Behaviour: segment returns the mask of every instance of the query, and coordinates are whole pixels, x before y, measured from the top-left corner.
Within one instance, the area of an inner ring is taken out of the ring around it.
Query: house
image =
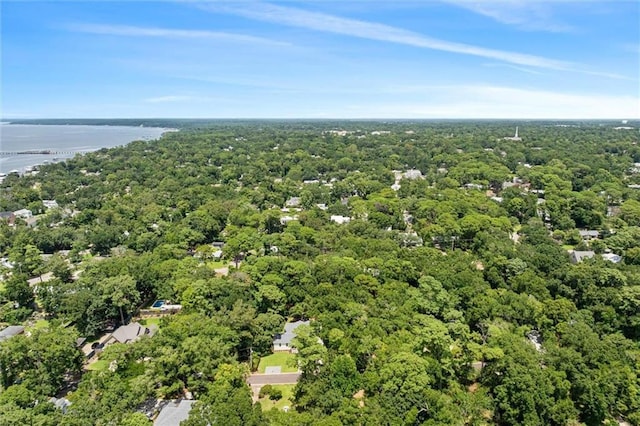
[[[8,326],[0,332],[0,342],[1,342],[15,336],[23,333],[26,327],[22,326]]]
[[[621,256],[611,252],[610,250],[606,250],[604,251],[606,252],[601,255],[603,259],[607,260],[613,263],[618,263],[622,260]]]
[[[148,328],[143,326],[137,322],[133,322],[129,324],[121,326],[113,332],[111,336],[105,343],[105,345],[117,342],[120,343],[129,343],[134,342],[138,340],[145,335],[152,336],[156,331],[155,327]]]
[[[410,169],[403,174],[403,178],[411,180],[419,179],[423,178],[423,176],[420,170],[414,169]]]
[[[467,189],[474,189],[481,190],[484,188],[483,185],[471,183],[468,183],[463,186]]]
[[[300,197],[290,197],[285,203],[285,207],[297,207],[299,206],[301,202]]]
[[[31,210],[26,209],[23,209],[15,211],[12,213],[16,216],[14,217],[19,217],[23,219],[27,219],[32,217],[33,215]]]
[[[58,208],[59,206],[56,200],[42,200],[44,206],[48,209],[54,208]]]
[[[298,220],[298,216],[296,215],[292,216],[285,216],[280,218],[280,221],[281,225],[285,225],[292,221]]]
[[[339,215],[331,215],[330,218],[330,220],[338,224],[343,224],[348,223],[352,220],[350,219],[352,218]]]
[[[600,234],[597,230],[579,230],[579,234],[583,241],[589,241],[593,239],[598,239]]]
[[[290,351],[295,350],[291,345],[292,340],[296,337],[295,330],[301,325],[308,325],[311,323],[308,321],[297,321],[290,323],[286,323],[284,328],[284,332],[274,336],[273,345],[273,351]]]
[[[13,212],[9,211],[4,211],[0,212],[0,220],[6,220],[9,225],[13,225],[15,221],[15,215]]]
[[[180,400],[178,401],[171,401],[163,407],[158,416],[154,422],[154,426],[174,426],[178,425],[183,421],[188,419],[194,400]]]
[[[51,397],[48,401],[54,405],[56,409],[60,410],[64,413],[66,413],[68,407],[72,404],[69,400],[65,398],[61,398]]]
[[[571,263],[572,263],[576,264],[581,262],[586,259],[592,258],[596,255],[594,251],[578,251],[574,250],[570,252]]]
[[[35,228],[36,227],[39,220],[39,216],[35,216],[37,217],[30,217],[25,219],[25,222],[27,226],[31,228]]]

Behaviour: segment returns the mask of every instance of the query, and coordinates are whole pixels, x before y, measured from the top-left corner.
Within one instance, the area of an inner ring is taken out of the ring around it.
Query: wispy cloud
[[[198,5],[203,9],[219,13],[228,13],[256,20],[295,27],[371,40],[400,44],[422,48],[487,58],[521,66],[567,71],[571,71],[611,78],[626,79],[626,77],[615,74],[588,70],[584,65],[571,62],[523,53],[487,48],[468,44],[446,41],[388,25],[341,17],[324,13],[314,12],[301,9],[263,3],[251,3],[250,7],[240,7],[236,5],[207,3]]]
[[[402,44],[417,47],[490,58],[521,65],[555,69],[566,69],[573,65],[568,62],[546,58],[538,56],[492,49],[460,43],[456,43],[425,36],[417,33],[388,25],[340,17],[328,14],[308,11],[300,9],[262,3],[252,3],[250,7],[240,8],[232,6],[206,5],[200,7],[214,11],[223,11],[252,19],[285,25],[373,40]]]
[[[523,72],[530,74],[541,75],[545,73],[538,71],[528,68],[520,66],[510,64],[500,63],[486,63],[482,65],[488,67],[504,68],[507,68]]]
[[[82,33],[131,37],[151,37],[181,39],[200,39],[211,40],[280,46],[288,46],[290,43],[278,41],[260,37],[242,34],[203,30],[191,30],[149,27],[128,26],[124,25],[92,24],[84,24],[77,23],[64,26],[67,30]]]
[[[164,96],[155,97],[144,99],[144,102],[151,103],[160,103],[179,102],[190,101],[196,99],[192,96],[178,95],[168,95]]]
[[[417,118],[472,118],[476,119],[507,118],[545,119],[550,118],[561,119],[608,118],[617,119],[628,118],[635,119],[640,118],[639,106],[640,98],[631,96],[615,96],[579,93],[566,93],[543,90],[487,85],[445,85],[441,86],[409,87],[405,90],[418,91],[427,95],[424,102],[398,102],[370,103],[360,106],[352,106],[349,115],[353,118],[392,118],[396,117]]]
[[[536,30],[552,32],[568,32],[576,30],[572,26],[557,22],[552,16],[551,3],[567,3],[567,0],[561,1],[548,0],[544,1],[537,0],[443,0],[444,2],[458,6],[487,17],[506,25],[514,26],[520,29],[527,30]]]

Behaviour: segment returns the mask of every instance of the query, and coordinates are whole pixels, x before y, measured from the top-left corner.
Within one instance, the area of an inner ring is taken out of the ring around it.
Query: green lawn
[[[266,367],[273,366],[281,366],[281,372],[296,372],[297,368],[289,365],[288,361],[294,359],[295,355],[288,352],[277,352],[273,354],[262,358],[261,357],[258,369],[258,373],[264,373]]]
[[[273,401],[267,396],[258,400],[262,407],[263,411],[268,411],[274,408],[282,410],[284,406],[288,406],[292,409],[293,405],[292,401],[293,397],[293,390],[296,385],[272,385],[273,388],[281,390],[283,397],[277,401]]]
[[[28,326],[28,331],[32,331],[41,329],[46,328],[49,326],[49,321],[42,319],[36,321],[33,326],[29,327]]]
[[[110,362],[109,362],[105,360],[98,360],[87,367],[87,370],[94,371],[104,371],[108,369]]]
[[[141,325],[147,326],[154,325],[159,329],[160,327],[159,323],[160,323],[161,318],[148,318],[144,319],[138,320]]]
[[[211,268],[212,269],[218,269],[227,266],[229,263],[225,261],[207,261],[206,263],[207,267]]]

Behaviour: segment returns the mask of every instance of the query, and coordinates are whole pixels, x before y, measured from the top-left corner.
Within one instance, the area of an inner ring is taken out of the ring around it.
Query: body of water
[[[48,150],[54,152],[64,152],[68,154],[45,155],[39,154],[0,156],[0,173],[8,173],[16,169],[20,174],[34,166],[60,161],[87,152],[124,145],[135,140],[152,140],[157,139],[165,132],[173,129],[146,127],[109,126],[61,125],[24,125],[0,123],[0,152],[15,152],[37,150]]]

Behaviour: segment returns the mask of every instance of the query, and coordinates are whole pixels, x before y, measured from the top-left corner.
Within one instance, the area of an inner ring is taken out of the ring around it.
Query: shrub
[[[277,401],[281,399],[283,395],[282,396],[282,391],[278,389],[272,389],[270,393],[270,400],[275,401]]]
[[[264,398],[265,396],[269,395],[273,392],[273,388],[271,385],[267,384],[261,388],[259,392],[259,396],[260,398]]]

